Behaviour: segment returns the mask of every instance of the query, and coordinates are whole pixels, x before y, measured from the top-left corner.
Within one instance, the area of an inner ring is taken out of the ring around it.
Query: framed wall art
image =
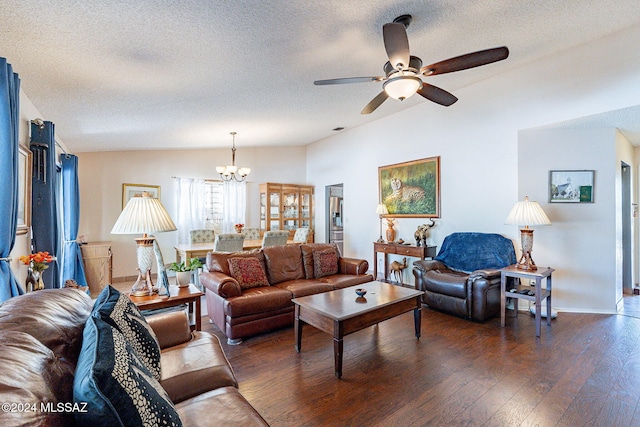
[[[32,171],[32,152],[27,148],[20,145],[19,148],[19,165],[18,172],[19,176],[18,183],[18,208],[17,231],[18,235],[26,234],[31,226],[31,205]]]
[[[408,162],[378,167],[380,201],[385,204],[389,213],[384,217],[409,217],[440,218],[440,156],[416,160]]]
[[[549,203],[594,203],[594,170],[553,170],[549,172]]]
[[[152,197],[160,199],[160,185],[133,184],[127,183],[122,183],[122,208],[124,208],[126,204],[134,195],[139,194],[146,192],[151,193]]]

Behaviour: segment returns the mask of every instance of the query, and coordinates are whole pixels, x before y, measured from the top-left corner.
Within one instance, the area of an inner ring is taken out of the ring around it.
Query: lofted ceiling
[[[479,68],[428,78],[429,82],[452,92],[492,75],[499,74],[639,24],[640,16],[637,0],[431,0],[324,0],[320,1],[258,0],[0,0],[0,56],[6,57],[20,75],[23,90],[45,119],[56,123],[56,134],[72,152],[228,147],[232,141],[229,132],[237,131],[237,146],[304,145],[329,137],[336,127],[352,128],[427,101],[417,95],[403,102],[389,100],[369,116],[359,112],[381,89],[381,82],[331,86],[313,86],[314,80],[344,77],[383,75],[382,68],[387,59],[382,39],[382,25],[405,13],[414,17],[407,31],[412,54],[421,57],[426,64],[482,49],[505,45],[511,50],[509,59]],[[631,120],[620,131],[640,144],[640,123]]]

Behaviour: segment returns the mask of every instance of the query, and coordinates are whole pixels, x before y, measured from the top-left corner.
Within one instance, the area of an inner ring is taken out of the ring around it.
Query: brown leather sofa
[[[311,243],[268,247],[259,250],[232,253],[210,252],[207,256],[207,272],[200,274],[200,282],[206,289],[207,310],[212,322],[228,337],[229,344],[239,344],[246,337],[278,328],[293,325],[294,317],[294,307],[292,298],[305,296],[344,288],[372,281],[373,277],[367,273],[369,263],[365,260],[341,257],[334,244]],[[266,281],[262,281],[262,285],[250,287],[242,286],[232,273],[230,263],[232,258],[252,258],[258,260],[256,266],[263,269],[266,275]],[[318,271],[323,255],[336,262],[334,273]]]
[[[75,289],[49,289],[29,293],[9,300],[0,305],[0,400],[4,405],[0,415],[0,426],[78,426],[75,413],[87,409],[80,403],[74,404],[74,377],[83,341],[83,333],[94,303],[85,293]],[[266,426],[266,422],[238,391],[236,378],[216,336],[205,332],[191,332],[185,312],[170,312],[151,316],[147,318],[157,337],[161,350],[161,376],[159,383],[174,404],[183,426],[219,426],[223,425]],[[99,351],[97,359],[102,362]]]

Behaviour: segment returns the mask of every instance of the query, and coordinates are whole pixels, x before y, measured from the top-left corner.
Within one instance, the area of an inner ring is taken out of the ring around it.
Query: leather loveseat
[[[417,289],[425,292],[422,297],[424,303],[432,308],[467,319],[483,321],[493,317],[500,312],[500,283],[501,277],[499,269],[516,263],[515,251],[512,241],[498,234],[464,232],[466,233],[454,233],[446,237],[438,254],[434,260],[423,260],[414,262],[413,272]]]
[[[12,298],[0,305],[0,401],[5,405],[0,413],[0,426],[64,426],[87,425],[91,426],[144,425],[220,426],[224,425],[267,426],[266,422],[238,391],[236,378],[217,338],[205,332],[191,332],[185,312],[172,312],[149,316],[147,324],[134,306],[126,306],[128,297],[111,292],[112,299],[103,299],[103,305],[129,317],[142,330],[151,327],[159,348],[160,362],[156,373],[140,367],[152,352],[150,345],[134,351],[130,334],[98,319],[92,299],[80,290],[68,288],[41,290]],[[90,400],[78,390],[84,388],[101,388],[100,393]],[[138,412],[133,415],[121,408],[131,409],[131,402]],[[165,397],[161,402],[148,399],[150,395]],[[108,354],[116,347],[120,349],[115,359]],[[133,372],[132,377],[120,382],[126,371]],[[85,369],[91,366],[95,369],[85,377]],[[145,385],[131,391],[130,384]],[[100,344],[88,352],[93,342]],[[105,292],[114,290],[110,286]]]
[[[212,321],[227,337],[230,344],[239,344],[243,338],[277,328],[293,325],[294,319],[294,305],[291,300],[295,298],[344,288],[372,281],[373,277],[367,273],[369,263],[365,260],[341,257],[335,245],[331,244],[313,243],[309,244],[295,244],[267,247],[259,250],[230,253],[212,252],[207,253],[207,272],[200,274],[200,282],[206,289],[207,312]]]

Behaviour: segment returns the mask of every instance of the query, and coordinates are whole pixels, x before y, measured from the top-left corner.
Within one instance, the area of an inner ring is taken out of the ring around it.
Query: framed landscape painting
[[[126,204],[134,195],[139,194],[143,192],[147,192],[151,194],[153,198],[160,199],[160,185],[133,184],[127,183],[122,183],[122,208],[124,208]]]
[[[594,203],[594,170],[551,170],[549,177],[549,203]]]
[[[390,213],[384,217],[409,217],[440,218],[440,156],[391,165],[379,167],[379,189],[380,201],[385,204]]]

